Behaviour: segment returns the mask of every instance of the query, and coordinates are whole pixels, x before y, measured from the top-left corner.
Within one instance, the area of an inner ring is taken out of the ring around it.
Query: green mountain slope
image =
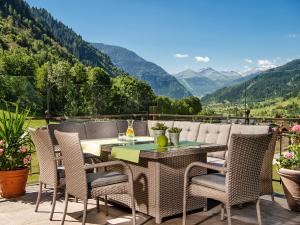
[[[300,59],[296,59],[282,66],[262,72],[258,75],[251,79],[241,84],[235,85],[231,87],[226,87],[219,90],[202,98],[202,101],[207,104],[212,103],[218,103],[226,101],[233,103],[239,103],[243,100],[245,93],[245,86],[246,88],[246,93],[248,102],[257,102],[264,101],[270,99],[274,99],[280,97],[284,99],[288,99],[294,97],[298,95],[300,90]]]
[[[49,107],[51,115],[66,115],[70,116],[79,115],[88,115],[116,113],[135,113],[139,111],[146,111],[155,99],[153,91],[147,83],[128,76],[121,76],[113,77],[109,75],[115,75],[114,70],[120,71],[109,62],[96,67],[86,65],[90,63],[83,63],[56,39],[47,25],[36,20],[32,14],[30,6],[25,2],[21,0],[8,0],[1,1],[0,8],[0,107],[3,107],[4,102],[14,103],[20,99],[21,106],[31,106],[32,113],[43,114],[47,107],[46,102],[46,95],[48,90],[50,98]],[[130,88],[123,86],[128,83],[130,84]],[[109,58],[103,54],[106,59],[110,59]]]
[[[128,50],[128,49],[117,46],[108,45],[100,43],[93,43],[92,45],[96,48],[110,57],[112,61],[117,67],[138,78],[147,81],[153,89],[157,95],[164,95],[173,98],[183,98],[191,95],[183,85],[178,82],[176,78],[168,73],[159,66],[151,62],[147,61],[132,51]]]
[[[31,8],[31,13],[34,18],[38,22],[43,26],[45,30],[49,31],[58,42],[63,46],[68,49],[68,51],[74,55],[82,62],[87,65],[92,66],[99,66],[103,68],[110,75],[117,75],[121,73],[112,63],[109,57],[96,49],[90,44],[82,39],[80,35],[76,34],[73,30],[61,22],[56,20],[52,16],[47,10],[35,8]]]

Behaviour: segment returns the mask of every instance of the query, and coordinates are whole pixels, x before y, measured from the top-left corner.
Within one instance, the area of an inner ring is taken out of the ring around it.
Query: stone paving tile
[[[52,191],[50,190],[43,194],[38,214],[34,212],[35,202],[37,195],[37,186],[27,186],[27,194],[17,199],[8,200],[0,198],[0,225],[56,225],[60,224],[63,210],[63,197],[57,203],[53,221],[49,221],[50,211],[51,207],[50,203]],[[292,212],[287,209],[285,199],[280,198],[276,198],[275,202],[270,201],[269,196],[261,200],[262,217],[264,225],[300,225],[300,213]],[[104,206],[101,204],[100,213],[97,212],[96,205],[94,200],[90,200],[88,207],[87,225],[95,224],[116,225],[124,225],[131,224],[131,210],[124,208],[110,205],[109,210],[109,216],[106,217],[104,213]],[[219,205],[206,212],[201,212],[189,214],[187,225],[194,225],[198,224],[205,225],[226,225],[227,221],[220,221]],[[238,225],[245,225],[256,224],[256,217],[255,204],[245,204],[241,209],[236,206],[233,210],[233,224]],[[65,224],[76,225],[81,224],[81,218],[83,206],[81,202],[76,203],[73,199],[69,206]],[[154,225],[154,219],[138,212],[137,217],[137,224]],[[181,225],[182,221],[181,216],[170,218],[163,220],[163,225]]]

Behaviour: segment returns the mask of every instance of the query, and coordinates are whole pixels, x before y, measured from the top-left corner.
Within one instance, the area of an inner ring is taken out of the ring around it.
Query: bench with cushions
[[[170,128],[173,127],[183,128],[180,136],[180,140],[196,141],[200,142],[220,144],[229,146],[232,134],[265,134],[271,132],[270,126],[264,125],[251,125],[229,124],[212,124],[196,122],[182,121],[159,121],[150,120],[146,121],[134,121],[133,127],[136,136],[154,136],[153,130],[151,129],[157,122],[161,122]],[[111,121],[76,123],[50,124],[48,127],[53,144],[57,146],[57,141],[54,135],[54,130],[79,133],[80,139],[91,139],[110,138],[117,137],[119,133],[124,133],[127,129],[127,120],[113,120]],[[272,143],[264,158],[264,163],[261,175],[262,185],[262,195],[269,194],[273,194],[272,181],[272,163],[276,141],[275,137]],[[207,162],[212,163],[216,165],[223,166],[226,164],[227,152],[213,152],[207,154]]]

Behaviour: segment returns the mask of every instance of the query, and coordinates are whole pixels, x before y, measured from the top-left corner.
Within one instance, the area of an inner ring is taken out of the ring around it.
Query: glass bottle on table
[[[127,120],[128,124],[128,127],[126,132],[126,136],[129,137],[134,137],[135,136],[133,126],[134,120]]]

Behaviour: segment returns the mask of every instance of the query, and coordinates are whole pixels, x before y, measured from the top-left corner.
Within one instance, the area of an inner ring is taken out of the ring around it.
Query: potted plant
[[[297,145],[295,144],[300,144],[300,125],[294,125],[291,129],[289,133],[289,135],[291,139],[291,143]]]
[[[182,129],[177,127],[173,127],[168,130],[169,134],[169,137],[171,145],[178,146],[179,144],[179,140],[180,134],[182,130]]]
[[[157,137],[158,137],[162,135],[165,135],[166,131],[168,128],[164,123],[160,123],[158,122],[151,128],[154,132],[154,138],[156,141]]]
[[[284,191],[287,201],[288,205],[291,210],[300,211],[300,144],[293,144],[295,145],[290,145],[288,148],[288,152],[281,156],[277,159],[277,164],[279,169],[278,172],[281,177],[283,187]]]
[[[19,112],[19,108],[17,103],[15,112],[5,111],[0,111],[0,192],[2,197],[6,198],[10,198],[19,196],[25,194],[25,188],[27,180],[29,168],[28,168],[32,160],[30,147],[31,143],[31,140],[27,132],[27,128],[25,124],[26,119],[29,113],[29,109]]]

